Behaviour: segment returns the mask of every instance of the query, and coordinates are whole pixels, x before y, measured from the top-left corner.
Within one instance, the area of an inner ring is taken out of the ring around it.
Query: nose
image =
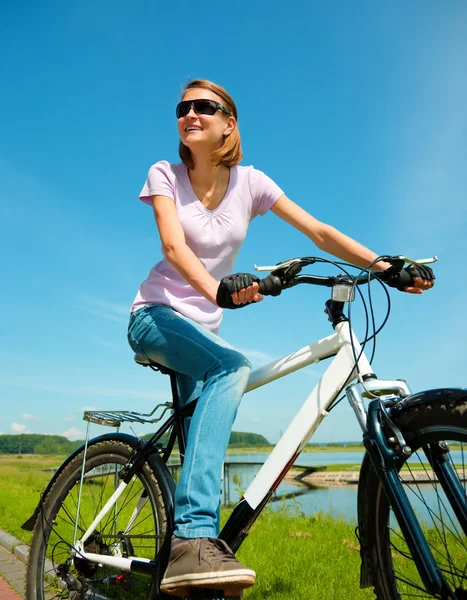
[[[197,113],[195,112],[193,103],[191,103],[189,110],[186,116],[192,116],[197,117]]]

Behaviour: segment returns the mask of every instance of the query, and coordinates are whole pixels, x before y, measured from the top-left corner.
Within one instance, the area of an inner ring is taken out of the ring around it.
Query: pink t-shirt
[[[262,172],[251,167],[236,166],[230,169],[230,179],[227,191],[219,206],[213,210],[208,210],[196,196],[190,182],[187,167],[183,164],[172,164],[161,160],[150,168],[148,177],[139,197],[145,203],[152,206],[152,195],[164,195],[173,199],[185,236],[186,243],[200,260],[211,275],[218,280],[232,273],[237,255],[245,238],[249,223],[256,216],[265,214],[284,192],[273,181]],[[142,284],[131,308],[131,312],[150,304],[161,304],[170,306],[182,314],[214,332],[219,330],[222,317],[222,309],[214,305],[195,290],[165,258],[152,268],[147,279]]]

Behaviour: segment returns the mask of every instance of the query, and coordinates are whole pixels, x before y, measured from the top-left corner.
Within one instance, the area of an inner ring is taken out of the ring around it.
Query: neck
[[[209,187],[219,181],[223,176],[226,170],[226,167],[222,165],[214,165],[211,159],[211,155],[202,157],[198,155],[196,156],[192,153],[194,168],[189,171],[189,176],[192,183],[204,186]]]

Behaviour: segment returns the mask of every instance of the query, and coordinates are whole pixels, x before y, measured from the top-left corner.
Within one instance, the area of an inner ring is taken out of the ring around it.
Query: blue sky
[[[168,379],[135,365],[126,340],[127,313],[139,285],[162,254],[151,210],[137,199],[150,165],[161,159],[178,162],[175,110],[183,85],[195,76],[210,79],[226,87],[237,102],[244,154],[244,162],[264,171],[308,211],[380,253],[400,253],[415,257],[438,255],[437,286],[423,298],[394,293],[392,319],[379,338],[374,367],[380,378],[406,378],[414,391],[424,388],[467,385],[464,339],[467,334],[465,266],[467,193],[467,5],[462,0],[377,3],[371,1],[214,3],[205,7],[191,2],[57,2],[39,3],[27,1],[2,5],[2,72],[0,164],[0,248],[2,257],[0,379],[0,432],[58,433],[80,438],[85,429],[81,416],[84,407],[150,410],[155,402],[168,399]],[[327,291],[303,286],[257,306],[226,314],[221,334],[259,366],[332,333],[322,311]],[[234,429],[258,432],[275,442],[315,384],[323,367],[318,365],[245,395]],[[238,270],[252,271],[252,264],[270,264],[294,256],[320,254],[310,241],[271,213],[253,222],[238,261]],[[315,441],[357,440],[360,432],[348,406],[341,405],[316,434]],[[380,318],[385,315],[382,299],[377,301]]]

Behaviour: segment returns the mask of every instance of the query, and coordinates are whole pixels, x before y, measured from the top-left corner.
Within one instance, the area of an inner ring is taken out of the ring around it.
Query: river
[[[282,482],[279,487],[276,494],[277,500],[270,501],[270,505],[273,510],[280,510],[287,506],[292,515],[297,509],[309,516],[317,512],[322,512],[351,521],[356,521],[356,511],[357,485],[351,485],[338,487],[318,488],[311,489],[306,486]],[[226,461],[230,463],[243,463],[229,466],[230,502],[237,502],[240,498],[240,493],[246,490],[262,465],[245,463],[264,463],[268,457],[268,453],[243,453],[239,454],[227,454]],[[325,466],[333,464],[360,465],[364,452],[304,452],[298,458],[295,464],[299,466]],[[282,500],[278,499],[288,494],[295,494],[295,498],[287,498]]]
[[[287,507],[292,515],[298,510],[308,516],[321,512],[329,514],[336,518],[342,518],[350,522],[356,523],[357,517],[357,492],[358,486],[354,484],[330,487],[310,488],[302,485],[283,482],[279,487],[276,494],[277,500],[272,500],[269,504],[273,510],[279,510]],[[264,463],[269,453],[227,454],[226,461],[230,463],[242,463],[237,466],[231,464],[228,469],[229,493],[231,502],[237,502],[261,467],[260,463]],[[325,466],[334,464],[355,465],[354,471],[361,464],[364,452],[354,452],[322,452],[302,453],[298,458],[295,464],[299,466]],[[431,485],[427,484],[421,486],[423,494],[429,501],[436,502],[436,496]],[[415,502],[417,513],[423,517],[428,518],[428,511],[420,502],[414,501],[413,494],[410,501]],[[452,451],[452,457],[455,463],[462,464],[461,452]],[[294,498],[283,497],[294,493]]]

